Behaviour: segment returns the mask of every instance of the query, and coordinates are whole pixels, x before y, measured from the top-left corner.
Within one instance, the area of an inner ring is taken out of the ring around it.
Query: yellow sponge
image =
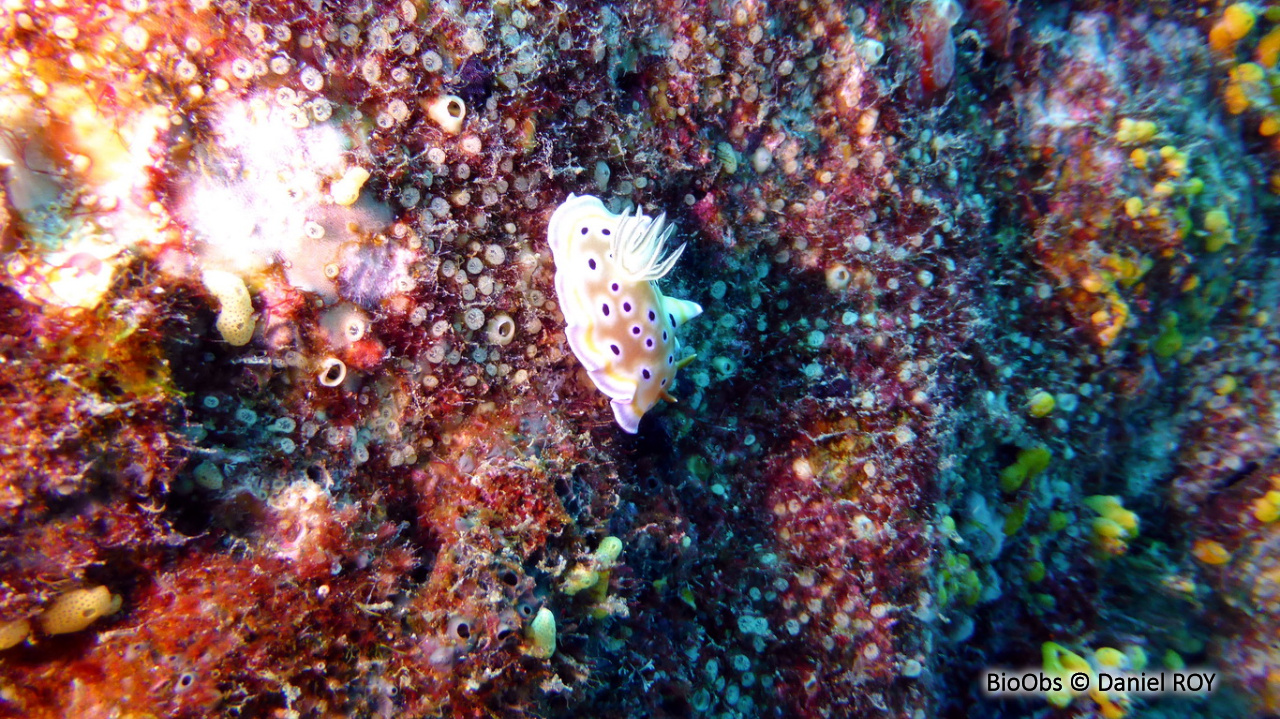
[[[225,341],[234,346],[243,346],[251,340],[255,329],[252,301],[244,282],[239,276],[220,270],[207,270],[202,275],[202,280],[205,286],[220,302],[220,312],[215,326]]]
[[[99,618],[109,615],[118,609],[120,600],[118,596],[113,596],[107,587],[100,586],[89,589],[77,589],[61,594],[39,618],[45,633],[53,635],[77,632],[86,628]]]

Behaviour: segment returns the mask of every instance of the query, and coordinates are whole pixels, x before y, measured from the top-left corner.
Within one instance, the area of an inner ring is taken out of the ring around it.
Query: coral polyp
[[[978,0],[641,2],[217,0],[9,1],[0,14],[0,715],[30,717],[604,717],[1265,716],[1279,712],[1280,462],[1277,218],[1280,214],[1280,10],[1260,4],[1188,0],[1037,3]],[[1218,681],[1201,695],[1053,687],[1053,679],[1205,670]],[[987,689],[980,678],[1002,671],[1052,682],[1020,695]]]

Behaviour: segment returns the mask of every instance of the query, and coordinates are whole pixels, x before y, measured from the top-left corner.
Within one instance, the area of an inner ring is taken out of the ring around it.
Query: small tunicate
[[[509,344],[515,336],[516,328],[514,320],[508,314],[502,313],[497,315],[489,321],[487,328],[487,338],[490,343],[501,346],[505,346]]]
[[[444,320],[438,320],[432,324],[431,331],[432,336],[441,337],[449,330],[449,323]]]
[[[186,60],[181,60],[175,67],[175,75],[180,82],[188,83],[194,80],[198,73],[198,69],[196,65]]]
[[[318,122],[323,122],[327,120],[332,116],[333,106],[326,98],[317,98],[311,102],[309,106],[313,118]]]
[[[403,122],[409,118],[409,109],[407,104],[401,99],[394,99],[387,105],[387,111],[393,120],[398,123]]]
[[[267,427],[271,431],[282,433],[292,433],[296,427],[296,421],[288,417],[280,417]]]
[[[202,400],[203,406],[208,409],[216,409],[220,403],[219,398],[213,395],[206,395]]]
[[[856,249],[863,252],[869,251],[871,248],[871,240],[866,234],[861,234],[853,237],[853,244]]]
[[[250,409],[241,407],[235,411],[235,419],[246,426],[253,426],[257,421],[257,413]]]
[[[840,291],[846,289],[849,285],[852,278],[851,274],[847,268],[842,264],[836,264],[827,268],[825,275],[828,288],[833,291]]]
[[[377,58],[370,57],[363,62],[360,69],[361,76],[367,83],[372,84],[377,83],[381,75],[381,67]]]
[[[736,363],[730,358],[722,356],[718,356],[712,359],[712,364],[722,379],[733,375],[736,369]]]
[[[595,166],[594,173],[594,178],[597,188],[602,192],[606,191],[611,175],[611,170],[608,164],[603,161],[598,161]]]
[[[465,102],[460,97],[453,95],[445,95],[436,98],[426,105],[426,111],[431,120],[437,124],[446,134],[455,135],[461,131],[466,114]]]
[[[485,317],[483,311],[478,308],[470,308],[464,313],[463,320],[466,327],[471,330],[478,330],[485,324]]]
[[[277,447],[285,454],[293,454],[296,449],[296,443],[290,437],[282,437],[277,440]]]
[[[484,37],[480,30],[476,28],[468,28],[464,33],[462,39],[462,44],[471,54],[477,54],[482,52],[486,49],[486,45]]]
[[[328,427],[325,431],[324,438],[327,444],[331,446],[337,446],[343,443],[346,436],[345,432],[340,427]]]
[[[254,70],[253,63],[249,60],[245,58],[237,58],[232,61],[231,68],[232,75],[238,79],[243,80],[251,79],[254,75]]]
[[[297,106],[285,106],[283,113],[285,124],[294,129],[304,129],[311,125],[304,109]]]
[[[495,289],[495,281],[490,275],[481,275],[476,282],[477,291],[484,296],[491,296]]]
[[[318,379],[321,385],[328,387],[336,387],[342,383],[346,376],[346,368],[345,363],[336,358],[330,357],[322,361],[318,375]]]
[[[467,261],[466,268],[467,272],[474,275],[481,273],[484,268],[482,261],[477,257],[472,257]]]
[[[765,173],[770,167],[773,160],[772,154],[768,148],[762,145],[752,154],[752,165],[757,173]]]
[[[252,45],[261,45],[266,39],[266,29],[262,24],[254,22],[246,25],[244,31],[245,36]]]
[[[713,298],[717,300],[723,299],[727,290],[727,284],[723,281],[718,280],[711,286],[710,293]]]
[[[367,322],[361,317],[356,314],[346,318],[342,329],[343,335],[347,341],[352,343],[360,341],[365,335],[367,328]]]
[[[446,355],[448,348],[446,343],[441,342],[433,345],[429,348],[425,354],[426,360],[432,364],[439,364],[445,360]]]
[[[440,218],[446,218],[451,214],[451,210],[448,201],[440,197],[435,197],[431,200],[430,207],[431,212]]]
[[[468,283],[462,287],[462,296],[465,301],[470,302],[475,300],[477,292],[475,285]]]
[[[497,266],[501,265],[505,262],[506,256],[505,250],[499,245],[491,244],[484,249],[484,258],[490,265]]]
[[[209,461],[205,461],[196,466],[193,472],[193,479],[198,486],[213,491],[221,490],[223,488],[225,479],[222,469],[216,464]]]
[[[440,71],[443,67],[443,59],[436,51],[429,51],[421,56],[421,63],[425,72],[434,73]]]
[[[122,34],[122,40],[127,48],[137,53],[141,53],[145,51],[149,45],[150,36],[147,30],[137,25],[127,27]]]

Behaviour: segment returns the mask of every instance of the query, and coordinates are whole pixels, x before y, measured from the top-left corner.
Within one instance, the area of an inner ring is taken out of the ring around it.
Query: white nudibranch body
[[[665,245],[674,229],[664,223],[665,215],[654,219],[637,212],[618,215],[608,211],[597,197],[572,195],[554,211],[547,232],[556,267],[555,287],[567,325],[566,336],[573,351],[597,387],[609,397],[617,423],[628,433],[637,433],[640,417],[661,399],[675,400],[669,393],[677,371],[694,358],[681,359],[676,329],[703,312],[697,303],[664,296],[655,283],[673,268],[685,246],[665,255]]]

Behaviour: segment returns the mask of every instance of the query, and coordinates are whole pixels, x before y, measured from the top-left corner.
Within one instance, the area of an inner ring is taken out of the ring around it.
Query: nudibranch
[[[547,232],[555,264],[555,289],[567,324],[566,335],[571,348],[599,390],[608,396],[617,422],[626,432],[636,434],[641,416],[661,399],[674,400],[669,392],[677,371],[694,358],[681,359],[676,329],[700,314],[703,309],[695,302],[664,296],[655,282],[669,273],[684,250],[684,245],[667,254],[664,249],[675,228],[665,223],[665,214],[653,219],[639,212],[615,214],[607,210],[598,197],[572,195],[553,212]]]

